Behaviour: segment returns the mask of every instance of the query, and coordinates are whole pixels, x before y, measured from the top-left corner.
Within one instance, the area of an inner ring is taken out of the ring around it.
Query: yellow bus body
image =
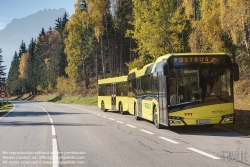
[[[204,121],[209,120],[210,124],[228,124],[233,123],[234,117],[234,107],[233,103],[225,103],[223,104],[219,104],[204,106],[191,109],[183,110],[181,110],[177,112],[169,113],[170,123],[171,126],[194,125],[198,125],[197,121]]]

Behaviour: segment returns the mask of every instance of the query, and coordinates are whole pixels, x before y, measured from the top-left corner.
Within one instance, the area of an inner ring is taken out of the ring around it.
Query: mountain
[[[32,36],[35,40],[43,28],[42,27],[47,31],[48,31],[49,27],[55,27],[55,21],[58,17],[62,17],[67,11],[62,8],[57,10],[55,9],[44,9],[42,12],[41,10],[36,13],[23,18],[17,19],[13,19],[4,29],[0,31],[0,48],[2,48],[3,61],[5,61],[1,64],[7,67],[6,73],[8,73],[15,51],[19,52],[19,48],[23,39],[26,45],[27,48],[32,38]]]

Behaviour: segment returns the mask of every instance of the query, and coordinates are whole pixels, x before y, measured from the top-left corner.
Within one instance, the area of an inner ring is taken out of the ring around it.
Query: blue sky
[[[0,0],[0,30],[1,30],[9,23],[15,18],[19,19],[35,13],[39,11],[39,10],[50,9],[55,9],[64,8],[71,16],[74,12],[74,5],[76,1],[77,0]]]

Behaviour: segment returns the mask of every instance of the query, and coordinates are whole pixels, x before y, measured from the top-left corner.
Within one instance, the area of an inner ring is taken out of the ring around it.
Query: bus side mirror
[[[234,77],[234,81],[238,81],[239,79],[239,68],[238,64],[234,63],[233,64],[233,71]]]
[[[163,71],[163,75],[167,77],[169,76],[169,67],[167,61],[168,60],[164,60],[162,61]]]

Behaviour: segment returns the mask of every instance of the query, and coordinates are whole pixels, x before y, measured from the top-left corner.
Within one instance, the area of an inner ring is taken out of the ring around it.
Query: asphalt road
[[[192,167],[196,166],[201,167],[208,167],[212,166],[217,167],[241,167],[250,166],[250,139],[245,136],[229,130],[218,127],[178,127],[167,129],[156,129],[152,123],[142,120],[136,121],[132,115],[121,115],[117,112],[103,112],[97,107],[77,105],[60,104],[37,102],[13,101],[14,106],[13,110],[3,117],[0,117],[0,166],[3,167],[32,167],[37,166],[86,167],[173,167]]]

